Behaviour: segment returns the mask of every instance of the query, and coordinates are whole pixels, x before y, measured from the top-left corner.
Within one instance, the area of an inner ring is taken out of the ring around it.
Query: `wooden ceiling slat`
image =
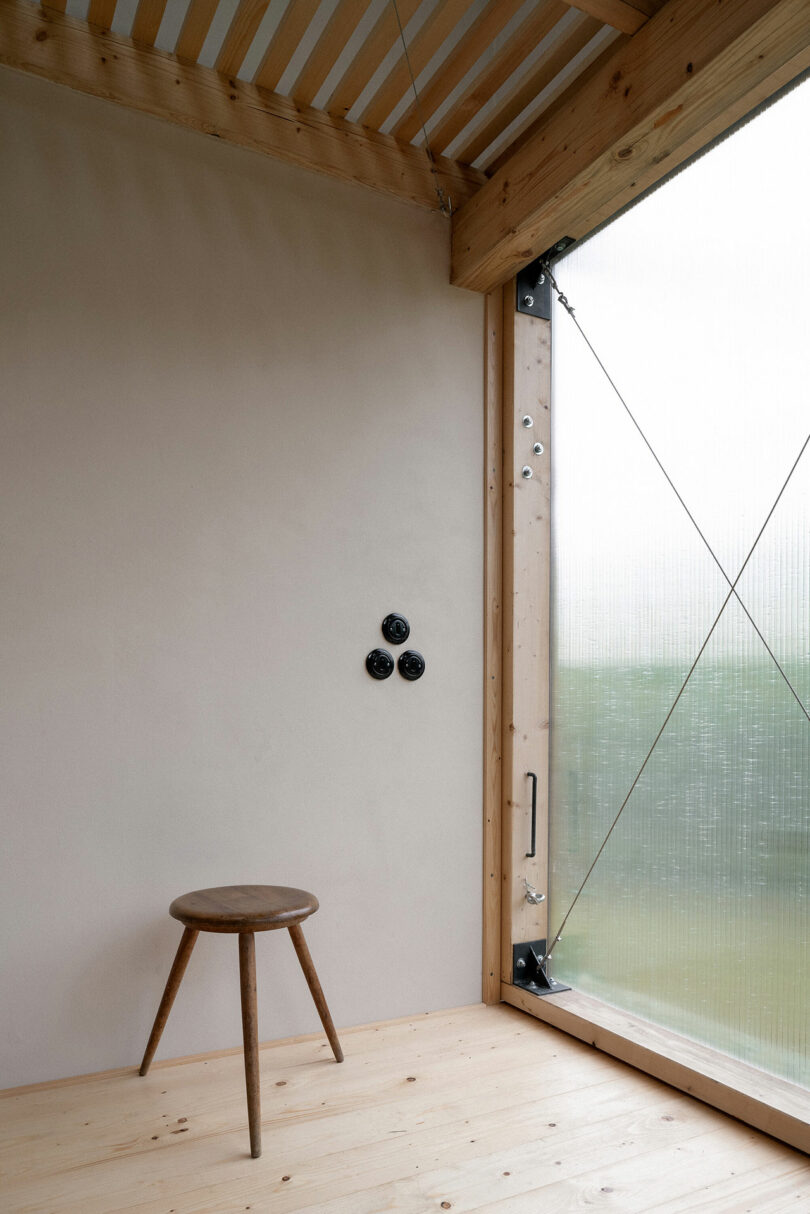
[[[114,17],[117,0],[90,0],[87,16],[87,22],[92,25],[104,29],[110,29]]]
[[[561,0],[542,0],[537,8],[533,10],[503,46],[498,54],[476,78],[462,98],[458,100],[443,120],[430,135],[431,150],[437,151],[449,145],[475,117],[481,109],[518,68],[525,59],[551,31],[567,10]]]
[[[132,39],[91,28],[86,22],[49,10],[44,39],[42,10],[28,0],[0,0],[0,64],[23,71],[199,132],[347,182],[367,186],[436,213],[436,184],[431,166],[421,149],[402,145],[392,138],[312,109],[301,111],[287,98],[271,94],[241,80],[235,84],[210,68],[182,63],[172,54],[136,44]],[[440,185],[459,209],[485,184],[484,174],[439,157],[434,164]]]
[[[340,0],[290,91],[291,98],[297,105],[304,106],[310,105],[370,5],[371,0]]]
[[[327,112],[334,117],[345,117],[359,97],[384,59],[399,37],[399,29],[394,11],[390,3],[386,4],[376,23],[334,90],[325,107]],[[404,29],[419,6],[421,0],[398,0],[399,15]]]
[[[657,10],[656,0],[565,0],[566,3],[577,9],[626,34],[635,34]]]
[[[519,132],[514,133],[510,143],[500,151],[495,159],[487,161],[487,175],[494,174],[527,142],[531,139],[534,133],[548,118],[551,112],[565,105],[567,96],[577,94],[580,89],[584,88],[593,76],[598,75],[605,63],[612,59],[630,40],[630,36],[617,34],[608,44],[604,45],[594,58],[583,67],[582,71],[567,82],[564,88],[551,99],[550,105],[532,118],[527,123]]]
[[[579,239],[663,177],[810,65],[810,7],[805,0],[739,0],[727,5],[711,0],[679,0],[667,4],[583,85],[577,84],[551,107],[530,138],[453,218],[452,283],[470,289],[487,292],[564,234]]]
[[[173,52],[183,61],[189,63],[196,63],[208,34],[219,0],[191,0]]]
[[[66,10],[66,0],[42,0],[42,7],[58,12],[64,13]]]
[[[282,76],[308,28],[320,4],[320,0],[289,0],[288,5],[271,39],[253,79],[253,83],[274,92]]]
[[[223,74],[234,76],[238,73],[268,6],[270,0],[240,0],[238,7],[229,27],[215,62],[215,70]]]
[[[153,46],[164,14],[167,0],[139,0],[131,32],[133,40],[144,45]]]
[[[390,132],[403,142],[411,142],[423,123],[428,121],[521,7],[523,0],[490,0],[490,2],[456,46],[427,85],[420,90],[419,105],[412,103]]]
[[[482,128],[475,133],[459,152],[460,158],[466,163],[471,163],[487,149],[494,141],[553,80],[603,27],[601,22],[593,18],[583,15],[572,30],[541,59],[533,71],[522,80],[515,92],[505,99]]]
[[[408,46],[408,55],[414,76],[418,76],[471,6],[474,0],[440,0],[436,8],[427,18]],[[410,74],[404,53],[367,105],[360,117],[360,123],[377,131],[405,94],[410,86]]]

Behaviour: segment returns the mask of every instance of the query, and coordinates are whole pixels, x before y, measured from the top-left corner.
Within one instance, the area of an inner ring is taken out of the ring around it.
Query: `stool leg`
[[[257,1159],[261,1154],[260,1092],[255,961],[255,938],[253,932],[239,932],[240,983],[246,1084],[251,1156]]]
[[[139,1075],[146,1076],[158,1045],[199,932],[186,926],[175,957],[140,1068]]]
[[[300,924],[288,928],[296,952],[323,1026],[334,1054],[337,1063],[343,1062],[344,1056],[311,956]]]

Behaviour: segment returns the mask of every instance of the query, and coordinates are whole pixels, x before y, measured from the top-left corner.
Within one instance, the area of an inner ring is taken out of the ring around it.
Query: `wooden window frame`
[[[551,322],[517,313],[515,281],[485,297],[485,388],[485,596],[483,1001],[489,1003],[504,1001],[805,1152],[810,1152],[810,1094],[804,1089],[575,990],[540,997],[512,985],[512,944],[548,938],[548,900],[533,905],[526,900],[526,880],[544,895],[548,890],[548,812],[551,400]],[[530,769],[538,775],[536,857],[528,857],[531,808]],[[544,446],[543,456],[534,456],[531,448],[538,439]],[[530,480],[522,476],[524,464],[533,470]]]

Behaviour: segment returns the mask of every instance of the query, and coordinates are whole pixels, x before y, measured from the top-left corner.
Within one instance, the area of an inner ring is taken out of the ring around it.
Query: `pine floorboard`
[[[585,1210],[666,1214],[810,1212],[810,1162],[807,1157],[508,1006],[470,1007],[342,1032],[346,1061],[338,1067],[320,1035],[269,1044],[261,1048],[263,1156],[249,1158],[241,1050],[156,1064],[144,1080],[134,1068],[0,1093],[0,1209],[18,1214],[216,1214],[237,1211],[338,1214],[425,1214],[441,1210],[531,1214]]]

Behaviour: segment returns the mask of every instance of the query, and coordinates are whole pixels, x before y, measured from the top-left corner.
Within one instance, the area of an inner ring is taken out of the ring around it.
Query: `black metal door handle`
[[[537,785],[537,775],[533,772],[526,772],[526,776],[532,780],[532,796],[531,819],[531,851],[525,853],[527,858],[534,858],[536,855],[536,807]]]

